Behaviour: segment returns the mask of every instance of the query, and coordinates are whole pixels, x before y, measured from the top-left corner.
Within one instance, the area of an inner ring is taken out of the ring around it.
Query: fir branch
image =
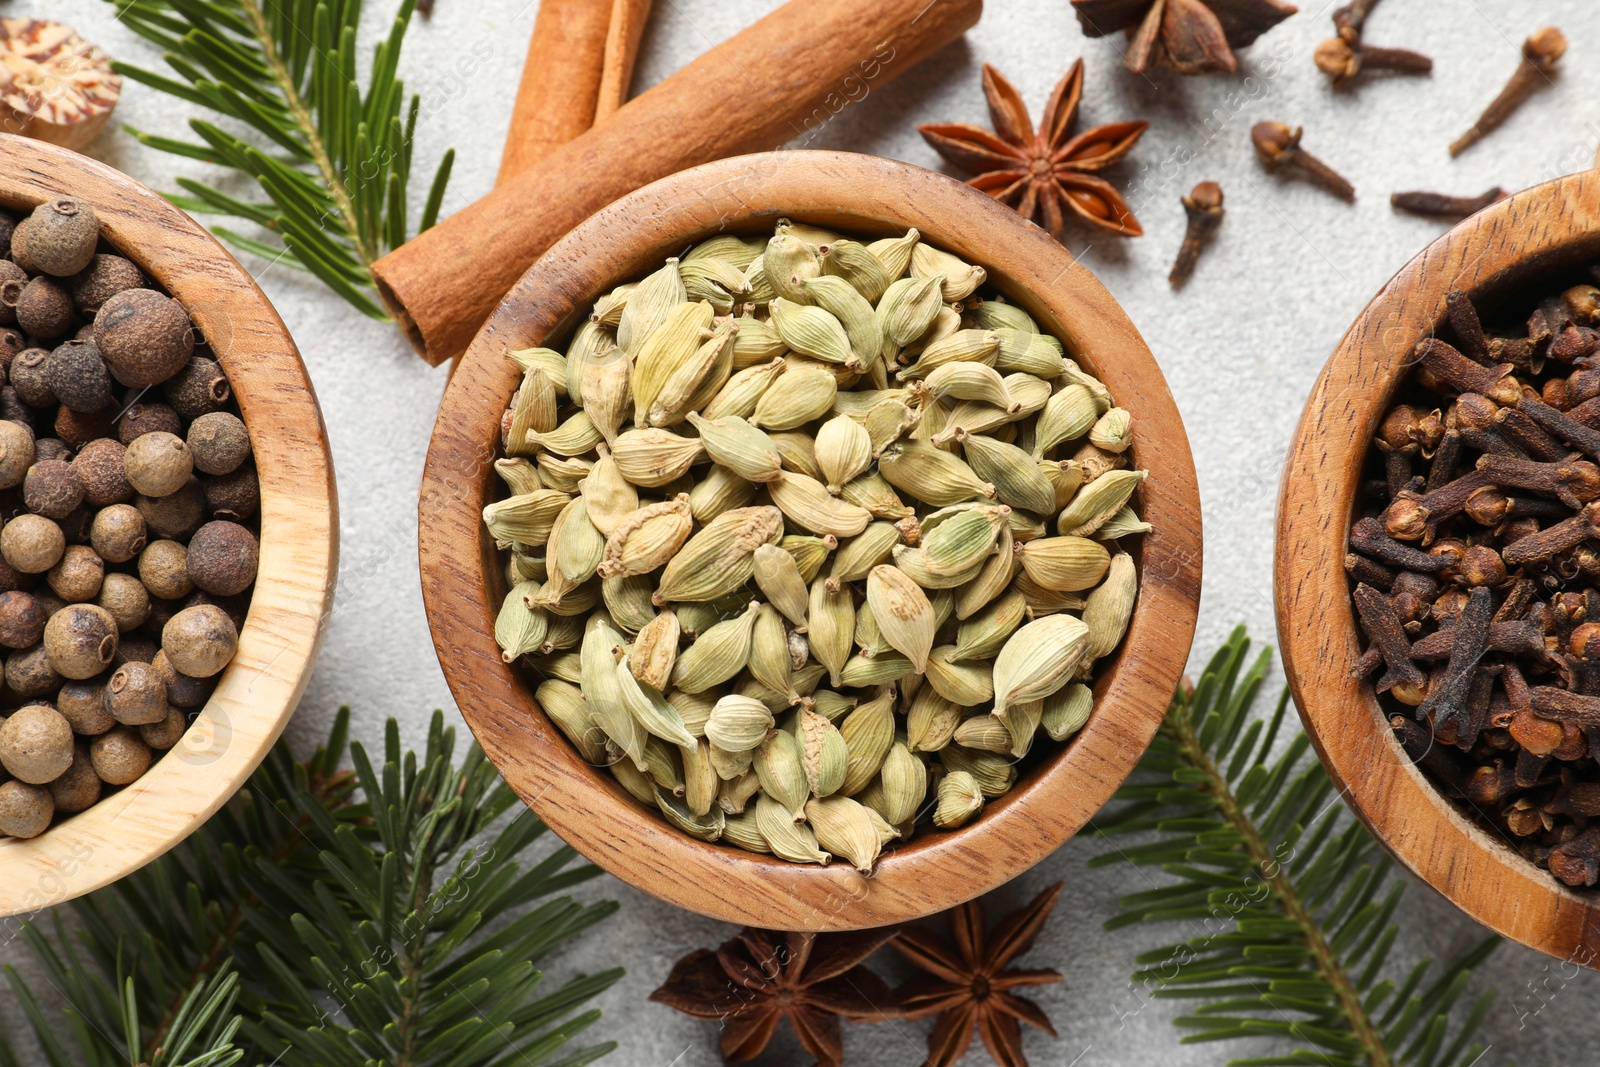
[[[1199,1005],[1175,1023],[1191,1031],[1184,1043],[1268,1036],[1298,1044],[1296,1051],[1232,1062],[1242,1065],[1309,1064],[1358,1067],[1439,1067],[1471,1063],[1483,1050],[1469,1044],[1494,995],[1486,991],[1464,1012],[1456,1008],[1473,970],[1499,943],[1490,936],[1424,986],[1433,961],[1419,962],[1399,983],[1382,977],[1398,928],[1393,920],[1404,886],[1393,875],[1393,862],[1339,801],[1335,787],[1299,733],[1276,759],[1271,758],[1290,703],[1286,689],[1265,722],[1250,713],[1272,657],[1267,649],[1245,667],[1250,643],[1241,626],[1208,665],[1197,687],[1179,691],[1136,776],[1117,795],[1125,804],[1097,822],[1099,835],[1155,835],[1092,860],[1093,865],[1121,862],[1159,866],[1174,882],[1124,898],[1108,929],[1161,920],[1205,925],[1206,933],[1139,956],[1135,980],[1155,986],[1154,996],[1195,1000]]]
[[[385,39],[376,46],[364,93],[359,79],[355,40],[363,6],[359,0],[110,0],[126,25],[161,48],[174,77],[122,62],[114,65],[127,78],[246,126],[271,146],[269,151],[198,117],[189,123],[199,142],[171,139],[127,128],[144,145],[175,155],[231,167],[253,178],[266,202],[243,201],[197,182],[179,180],[186,193],[168,196],[186,211],[244,219],[276,235],[277,243],[242,236],[223,226],[213,227],[218,236],[246,252],[290,263],[314,274],[355,307],[375,319],[388,318],[374,294],[370,264],[412,234],[407,217],[414,133],[422,102],[415,94],[407,101],[397,71],[403,40],[417,0],[404,0]],[[454,160],[454,149],[445,153],[429,187],[417,233],[433,225]]]
[[[73,905],[81,927],[71,935],[56,914],[56,948],[29,924],[23,934],[64,1001],[68,1038],[9,970],[8,975],[51,1065],[224,1067],[244,1056],[289,1067],[331,1064],[481,1065],[591,1062],[615,1046],[568,1047],[600,1014],[578,1009],[621,977],[620,969],[575,979],[547,993],[536,965],[543,955],[615,911],[612,902],[586,906],[556,894],[599,873],[564,845],[526,869],[518,859],[546,830],[517,800],[474,744],[460,763],[453,761],[454,734],[435,713],[423,753],[403,752],[396,722],[388,723],[381,764],[353,744],[343,771],[349,714],[342,709],[328,742],[302,763],[280,743],[237,798],[184,844],[139,872]],[[16,1065],[0,1038],[0,1067]]]

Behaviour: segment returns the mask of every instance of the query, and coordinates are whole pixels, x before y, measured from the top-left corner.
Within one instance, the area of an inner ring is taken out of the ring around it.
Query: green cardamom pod
[[[770,854],[772,850],[758,827],[754,811],[744,812],[737,814],[728,814],[725,818],[721,839],[749,852],[765,854]]]
[[[1028,616],[1027,599],[1014,589],[1001,594],[981,610],[959,624],[957,633],[956,650],[952,657],[953,662],[992,659]]]
[[[790,862],[813,863],[826,866],[833,857],[819,849],[817,840],[809,825],[796,821],[794,813],[777,800],[764,793],[757,797],[755,813],[756,825],[773,854]]]
[[[617,322],[617,344],[636,360],[644,345],[667,321],[672,312],[687,302],[688,298],[680,273],[678,258],[669,258],[663,267],[646,277],[628,296]],[[580,398],[574,397],[574,402],[581,402]]]
[[[638,507],[614,522],[610,536],[606,540],[602,560],[596,569],[602,578],[620,578],[647,574],[663,566],[673,559],[688,539],[693,525],[688,497]]]
[[[589,519],[584,498],[579,496],[573,498],[558,516],[547,542],[548,581],[545,593],[552,603],[559,604],[563,597],[594,577],[605,554],[606,540]]]
[[[681,831],[700,840],[711,842],[719,839],[723,833],[725,814],[719,809],[715,809],[703,815],[697,816],[690,810],[684,801],[658,789],[655,797],[657,806],[668,822]]]
[[[645,768],[644,748],[646,733],[639,721],[630,713],[625,703],[612,650],[622,644],[622,636],[602,618],[594,618],[588,622],[581,648],[582,677],[581,686],[593,720],[610,741],[642,772]]]
[[[837,415],[823,423],[815,439],[814,452],[828,491],[835,495],[841,494],[843,485],[866,471],[873,461],[872,441],[866,427],[847,415]]]
[[[604,577],[601,584],[602,597],[614,624],[629,633],[637,633],[657,615],[652,599],[653,583],[644,576]]]
[[[866,246],[857,241],[841,238],[828,243],[826,247],[819,249],[819,260],[825,276],[835,276],[844,280],[870,305],[879,301],[896,275],[892,276],[882,260]]]
[[[691,601],[700,602],[715,600],[741,589],[753,575],[753,552],[758,545],[776,542],[782,535],[784,515],[775,507],[757,506],[730,510],[714,518],[688,540],[663,570],[655,597],[659,603]]]
[[[981,267],[969,264],[952,254],[923,243],[918,243],[912,250],[910,265],[911,274],[915,277],[943,276],[942,291],[943,299],[947,302],[963,301],[987,281],[987,272]]]
[[[1093,709],[1093,692],[1087,685],[1075,682],[1064,687],[1043,701],[1042,725],[1052,740],[1059,742],[1064,741],[1077,732],[1087,721]]]
[[[878,773],[894,741],[895,731],[894,706],[897,698],[892,687],[887,687],[874,699],[858,706],[845,717],[838,729],[850,753],[846,773],[839,792],[846,796],[854,795],[866,786]]]
[[[841,686],[841,673],[851,655],[855,625],[855,607],[849,590],[820,577],[811,583],[808,612],[809,628],[808,635],[811,654],[828,672],[832,686]]]
[[[674,687],[690,693],[703,692],[732,678],[745,668],[748,662],[752,629],[760,606],[753,602],[741,616],[714,625],[698,636],[690,646],[678,655],[672,677]]]
[[[1085,655],[1085,662],[1091,662],[1110,654],[1121,642],[1129,624],[1137,598],[1137,571],[1132,557],[1126,553],[1118,553],[1112,558],[1104,581],[1088,594],[1081,618],[1088,630],[1088,643]]]
[[[1084,538],[1095,533],[1125,506],[1138,486],[1149,474],[1145,470],[1110,470],[1081,488],[1057,519],[1058,532]]]
[[[539,583],[530,581],[517,584],[506,597],[497,615],[494,630],[495,639],[502,651],[502,660],[510,664],[522,656],[538,649],[546,638],[550,618],[542,611],[530,609],[525,602],[526,596],[537,590]]]
[[[1024,572],[1041,587],[1060,592],[1077,592],[1093,588],[1104,577],[1110,561],[1110,554],[1103,545],[1080,536],[1062,536],[1037,539],[1017,546],[1014,551],[1021,560]]]
[[[1143,521],[1131,507],[1125,506],[1102,525],[1095,535],[1099,540],[1106,541],[1150,532],[1153,527],[1147,522]]]
[[[618,687],[627,709],[648,733],[672,744],[688,747],[696,743],[695,737],[688,732],[676,710],[655,687],[644,685],[634,675],[619,645],[615,670],[618,676]]]
[[[687,264],[707,259],[722,260],[742,271],[762,253],[767,242],[759,238],[747,238],[732,234],[718,234],[699,243],[683,256],[682,263]]]
[[[1012,705],[1047,698],[1069,682],[1085,655],[1088,645],[1088,629],[1082,620],[1069,615],[1052,615],[1032,621],[1015,632],[996,657],[993,670],[994,714],[1003,717]]]
[[[994,695],[993,667],[989,661],[956,662],[953,658],[957,649],[952,644],[935,649],[930,653],[925,674],[926,682],[944,697],[962,707],[974,707],[988,702]]]
[[[760,545],[752,555],[753,576],[757,586],[775,609],[783,614],[802,633],[808,628],[807,616],[809,592],[795,556],[780,543]]]
[[[802,285],[810,302],[827,314],[842,327],[849,351],[861,365],[869,365],[884,358],[885,336],[871,303],[844,278],[826,275],[805,281]],[[781,336],[784,332],[784,326],[778,322],[778,302],[773,303],[773,317]],[[848,363],[848,360],[829,359],[829,362]],[[790,342],[790,347],[802,352],[806,351]]]
[[[817,534],[850,537],[860,534],[873,519],[870,512],[830,494],[822,483],[803,474],[783,472],[766,486],[774,505],[794,524]]]
[[[758,612],[752,631],[748,668],[752,676],[763,685],[784,695],[790,705],[799,703],[800,696],[791,683],[791,666],[787,631],[780,613],[771,604],[763,604]]]
[[[781,804],[799,819],[810,791],[802,763],[800,746],[791,733],[775,729],[756,749],[752,765],[760,780],[762,789],[766,794]]]
[[[780,477],[782,458],[776,446],[767,434],[743,419],[731,417],[709,419],[690,412],[689,421],[698,430],[703,447],[714,462],[753,482],[772,482]]]
[[[1001,796],[1010,791],[1015,782],[1017,774],[1012,758],[996,754],[967,749],[957,744],[952,744],[940,752],[940,760],[951,773],[964,772],[970,775],[985,798],[991,799]]]
[[[954,771],[941,778],[937,791],[938,800],[933,817],[934,824],[941,829],[955,829],[964,825],[981,812],[984,805],[984,795],[973,776],[965,771]]]
[[[953,742],[967,749],[1000,754],[1008,754],[1012,746],[1012,737],[1004,722],[992,715],[976,715],[963,720],[954,733]]]
[[[548,678],[538,686],[535,694],[538,705],[574,746],[587,763],[598,766],[606,762],[604,735],[593,720],[582,692],[577,685],[554,679]]]
[[[1060,343],[1054,338],[1040,333],[1001,328],[994,331],[1001,339],[994,366],[1002,372],[1024,372],[1045,379],[1054,379],[1061,376],[1065,369],[1065,360]]]
[[[779,233],[769,240],[762,258],[762,272],[775,295],[772,299],[782,298],[791,301],[804,302],[807,296],[800,282],[821,276],[821,266],[816,246],[791,234]],[[752,292],[754,296],[755,281],[752,277]]]
[[[664,322],[643,345],[629,353],[633,357],[632,388],[634,403],[634,422],[639,428],[649,425],[648,414],[659,393],[676,371],[690,363],[700,349],[715,315],[713,307],[704,300],[692,303],[683,303],[673,308]]]
[[[967,316],[973,328],[998,330],[1009,329],[1029,333],[1041,333],[1037,323],[1024,311],[1015,305],[999,300],[984,300],[968,307]]]
[[[730,693],[715,701],[705,725],[705,736],[712,744],[729,753],[752,751],[762,743],[774,727],[774,716],[761,702],[752,698]]]
[[[508,352],[507,356],[524,374],[536,367],[544,371],[559,395],[566,395],[568,390],[568,357],[564,354],[542,346]]]
[[[803,768],[812,794],[817,797],[827,797],[838,791],[844,783],[848,764],[848,747],[840,731],[824,716],[809,708],[803,707],[796,717],[796,739],[800,743]]]
[[[760,398],[782,373],[787,364],[781,357],[743,368],[734,373],[702,412],[706,418],[713,419],[729,417],[747,419],[753,415]],[[740,334],[748,327],[741,321]]]
[[[511,497],[490,504],[483,509],[483,520],[490,533],[498,542],[540,546],[546,542],[557,518],[570,501],[569,496],[556,490],[540,489],[523,495]]]
[[[920,232],[913,227],[900,237],[886,238],[867,243],[867,249],[884,264],[887,275],[892,279],[901,278],[909,268],[913,252],[920,239]]]
[[[846,795],[811,800],[805,804],[806,819],[816,835],[819,846],[846,860],[862,874],[870,874],[881,852],[883,841],[876,823],[883,821],[869,809]]]
[[[838,539],[830,535],[822,536],[787,534],[777,544],[792,556],[807,587],[814,581],[831,554],[839,545]]]
[[[1033,456],[1040,458],[1063,442],[1074,440],[1086,434],[1098,418],[1095,400],[1087,388],[1078,384],[1072,384],[1063,388],[1050,397],[1040,414],[1036,425]]]
[[[684,785],[683,803],[691,815],[701,819],[708,815],[719,794],[721,782],[710,762],[709,745],[697,744],[691,747],[680,747],[679,754],[683,769]]]
[[[753,503],[759,491],[758,487],[720,464],[712,464],[689,492],[688,499],[691,514],[696,521],[706,523],[733,509],[747,507]]]
[[[919,674],[925,670],[937,627],[933,608],[925,592],[902,571],[893,566],[880,565],[873,568],[868,575],[866,598],[883,638],[891,647],[905,655]]]
[[[891,522],[878,521],[870,524],[858,535],[842,543],[834,556],[829,578],[838,584],[863,581],[874,567],[890,561],[894,547],[900,543],[900,533]]]
[[[628,652],[629,669],[637,680],[660,691],[666,691],[671,678],[681,636],[681,626],[675,613],[666,610],[639,630],[635,640]]]
[[[837,378],[825,369],[814,365],[804,366],[791,362],[781,376],[760,398],[751,421],[762,429],[778,431],[793,430],[826,415],[831,409],[838,390]]]
[[[993,367],[999,351],[1000,336],[992,331],[958,330],[949,335],[933,342],[922,351],[914,363],[899,370],[897,376],[903,381],[925,378],[939,367],[955,362],[972,362]]]
[[[907,713],[907,744],[912,752],[935,752],[949,744],[963,716],[963,709],[941,695],[929,685],[923,685],[911,700]]]
[[[1034,457],[1022,449],[987,436],[969,433],[958,429],[955,439],[961,443],[966,460],[978,477],[994,484],[997,499],[1011,507],[1041,515],[1049,515],[1055,511],[1056,494],[1054,485]]]
[[[494,461],[494,469],[505,483],[511,495],[522,495],[545,487],[537,467],[526,458],[503,458]]]
[[[738,320],[739,328],[735,335],[733,345],[733,366],[736,371],[750,369],[784,356],[788,349],[770,322],[759,320],[749,315],[743,315]]]
[[[869,471],[843,484],[840,494],[841,499],[867,510],[874,518],[894,522],[914,516],[915,511],[904,503],[891,486],[877,471]]]
[[[724,318],[718,322],[688,360],[678,366],[660,387],[649,406],[646,422],[655,426],[671,426],[683,421],[690,412],[706,405],[720,391],[732,373],[732,342],[737,325],[732,319]]]
[[[708,301],[720,314],[728,314],[737,300],[750,296],[751,287],[741,268],[726,260],[709,256],[692,260],[685,258],[679,268],[689,301]]]

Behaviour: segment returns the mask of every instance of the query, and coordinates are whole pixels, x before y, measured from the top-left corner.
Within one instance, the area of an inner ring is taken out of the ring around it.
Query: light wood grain
[[[1192,458],[1176,407],[1145,343],[1109,294],[1061,245],[996,202],[952,179],[895,161],[838,153],[790,152],[743,157],[690,170],[640,190],[597,214],[556,245],[526,273],[476,339],[444,398],[426,465],[419,510],[423,589],[436,649],[457,702],[478,739],[511,785],[565,840],[618,877],[673,904],[728,921],[796,931],[872,927],[937,912],[992,889],[1037,863],[1080,829],[1125,778],[1152,738],[1185,662],[1195,624],[1201,569],[1200,513]],[[892,848],[869,879],[841,864],[828,868],[802,867],[689,839],[629,799],[604,770],[587,766],[536,706],[525,678],[502,662],[492,636],[493,616],[505,592],[498,556],[481,523],[480,510],[489,499],[500,415],[519,378],[506,352],[557,338],[603,292],[716,231],[768,232],[781,215],[873,237],[917,227],[930,242],[989,268],[991,282],[1064,340],[1071,355],[1103,380],[1136,420],[1134,463],[1150,470],[1138,508],[1156,528],[1138,546],[1143,586],[1123,651],[1100,674],[1095,715],[1072,743],[1051,756],[969,827],[950,833],[923,830],[906,846]]]
[[[201,226],[152,191],[94,160],[29,140],[0,135],[0,207],[20,213],[53,196],[70,195],[90,202],[100,219],[104,237],[182,303],[225,367],[249,431],[259,474],[261,499],[259,572],[237,654],[187,735],[141,779],[31,840],[0,839],[0,917],[27,913],[71,899],[135,871],[185,839],[241,787],[274,743],[296,706],[311,671],[334,586],[337,551],[336,495],[326,433],[306,370],[283,323],[251,277]]]
[[[1360,648],[1343,562],[1365,454],[1378,424],[1408,370],[1414,343],[1442,326],[1449,290],[1464,289],[1476,300],[1600,254],[1600,172],[1584,172],[1536,187],[1479,212],[1430,245],[1383,288],[1345,335],[1311,394],[1284,472],[1279,503],[1275,580],[1278,630],[1288,680],[1311,740],[1347,801],[1397,859],[1475,919],[1520,943],[1592,967],[1600,956],[1600,914],[1595,895],[1566,888],[1467,817],[1433,787],[1402,752],[1369,685],[1349,677]]]

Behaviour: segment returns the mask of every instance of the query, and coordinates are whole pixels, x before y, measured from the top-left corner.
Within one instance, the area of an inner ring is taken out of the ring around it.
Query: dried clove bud
[[[1557,63],[1566,50],[1567,41],[1563,33],[1555,27],[1546,27],[1537,31],[1527,39],[1522,47],[1522,59],[1510,80],[1473,125],[1450,146],[1450,155],[1457,156],[1505,122],[1536,88],[1550,83]]]
[[[1194,186],[1189,195],[1181,198],[1187,217],[1186,234],[1169,276],[1169,285],[1175,289],[1181,288],[1188,280],[1205,244],[1220,224],[1225,213],[1223,206],[1224,197],[1220,185],[1213,181],[1203,181]]]
[[[1455,219],[1464,219],[1510,195],[1498,185],[1477,196],[1461,196],[1425,191],[1409,191],[1392,193],[1390,199],[1392,208],[1414,215]]]
[[[1407,49],[1369,46],[1358,41],[1352,42],[1343,37],[1334,37],[1320,43],[1314,51],[1314,61],[1318,69],[1331,79],[1335,88],[1342,88],[1364,70],[1381,70],[1407,74],[1430,74],[1433,64],[1429,57]]]
[[[1300,147],[1304,127],[1291,128],[1280,122],[1265,121],[1254,124],[1251,135],[1258,157],[1270,173],[1283,169],[1297,170],[1309,180],[1347,202],[1354,202],[1355,190],[1351,184],[1325,163]]]

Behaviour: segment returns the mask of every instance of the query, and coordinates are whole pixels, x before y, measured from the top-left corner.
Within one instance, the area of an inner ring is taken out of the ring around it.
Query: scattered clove
[[[1391,206],[1398,210],[1415,215],[1456,219],[1463,219],[1501,200],[1506,199],[1509,194],[1498,185],[1475,197],[1461,196],[1423,191],[1398,192],[1391,194]]]
[[[1304,127],[1291,128],[1280,122],[1265,121],[1254,124],[1250,133],[1258,156],[1270,173],[1284,169],[1297,171],[1314,183],[1347,202],[1354,202],[1355,188],[1345,179],[1325,163],[1300,147]]]
[[[1359,40],[1353,44],[1342,37],[1334,37],[1319,44],[1314,52],[1314,61],[1319,70],[1331,79],[1335,88],[1343,87],[1364,71],[1382,70],[1405,74],[1430,74],[1433,66],[1431,58],[1411,50],[1363,45]]]
[[[1504,123],[1517,108],[1539,87],[1550,83],[1557,64],[1567,48],[1567,38],[1556,27],[1546,27],[1537,31],[1524,42],[1521,61],[1509,81],[1472,126],[1450,146],[1450,155],[1457,156]]]
[[[1188,280],[1204,246],[1221,222],[1224,215],[1224,196],[1220,185],[1212,181],[1203,181],[1194,186],[1189,195],[1181,198],[1187,217],[1187,227],[1184,239],[1169,275],[1169,285],[1175,289],[1181,288]]]

